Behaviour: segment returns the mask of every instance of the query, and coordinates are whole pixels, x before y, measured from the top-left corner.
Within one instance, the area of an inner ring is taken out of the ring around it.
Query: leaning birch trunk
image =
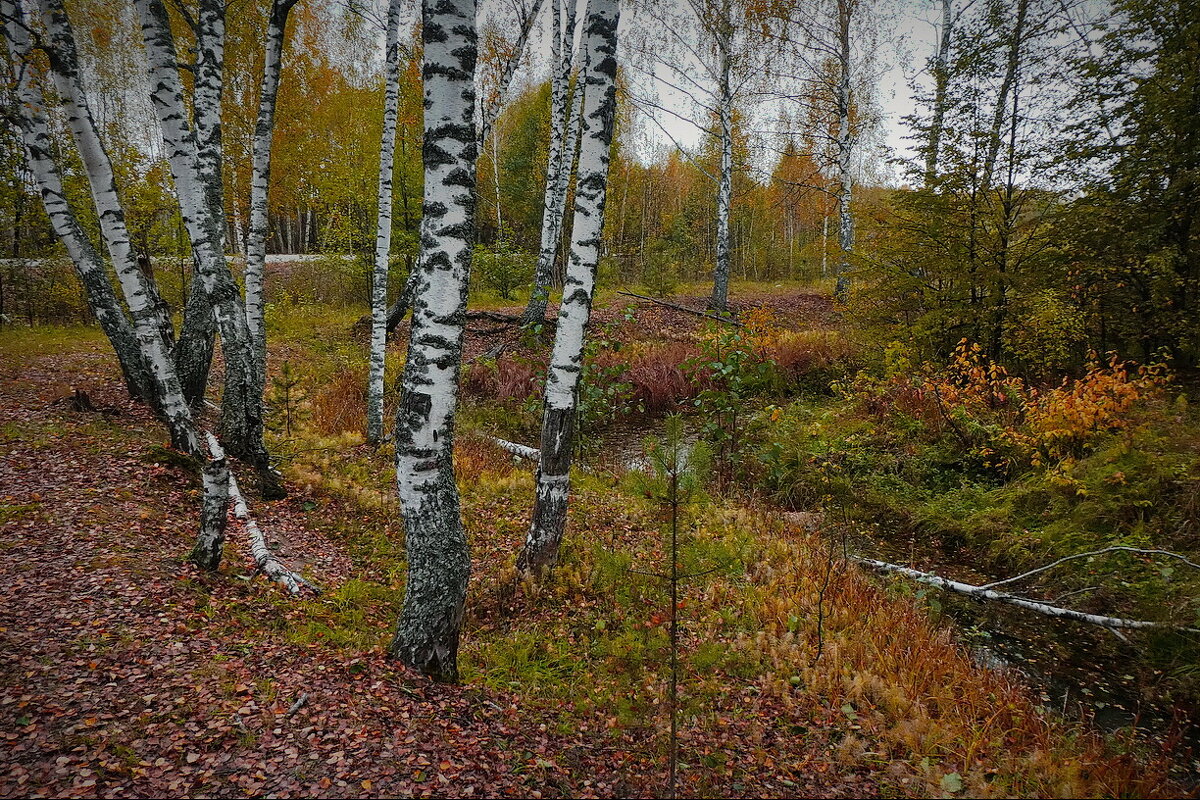
[[[838,0],[839,81],[836,90],[836,102],[839,118],[837,141],[839,188],[838,194],[839,216],[839,257],[835,295],[844,300],[849,292],[849,256],[854,246],[854,222],[852,212],[853,177],[851,169],[853,140],[850,120],[851,84],[850,26],[853,0]]]
[[[222,253],[223,205],[219,203],[219,175],[212,173],[220,164],[210,152],[202,153],[186,117],[175,46],[163,0],[137,0],[153,100],[180,203],[181,215],[190,239],[200,281],[211,304],[224,354],[225,382],[223,397],[222,436],[233,454],[257,468],[266,494],[277,497],[281,489],[270,465],[263,437],[263,375],[258,369],[240,295]],[[197,95],[212,97],[214,90],[206,87],[201,93],[202,72],[197,71]],[[217,47],[218,36],[201,36],[201,41]],[[214,135],[211,121],[205,148],[212,147]],[[220,78],[216,73],[203,73],[206,81]],[[216,55],[203,56],[201,61],[213,61]]]
[[[0,15],[13,75],[17,76],[17,95],[23,107],[16,120],[26,152],[26,164],[35,181],[53,230],[65,247],[83,287],[90,309],[113,347],[130,395],[152,403],[154,395],[153,380],[142,356],[134,330],[119,303],[100,257],[83,231],[73,210],[67,200],[58,168],[54,161],[44,97],[36,83],[30,58],[31,43],[20,5],[12,0],[0,0]]]
[[[112,165],[87,102],[80,76],[78,59],[70,23],[62,0],[39,0],[49,37],[48,53],[57,92],[63,100],[68,123],[86,172],[101,231],[126,301],[140,348],[155,384],[155,406],[168,427],[173,447],[195,456],[201,455],[201,449],[189,406],[185,401],[163,333],[154,294],[148,289],[148,279],[139,266],[133,251],[116,187]]]
[[[852,556],[853,561],[878,571],[902,575],[927,584],[972,597],[1008,604],[1050,617],[1075,621],[1111,629],[1157,629],[1194,631],[1196,629],[1165,623],[1116,617],[1097,615],[1047,604],[992,589],[987,586],[978,586],[948,579],[935,574],[877,560]]]
[[[552,78],[551,117],[552,122],[546,173],[540,246],[530,298],[521,319],[523,326],[545,320],[554,263],[558,252],[570,173],[573,167],[574,147],[568,149],[566,141],[568,130],[575,130],[578,122],[578,113],[573,113],[568,120],[568,93],[572,59],[570,54],[575,28],[575,3],[569,1],[566,13],[566,26],[562,26],[560,0],[556,0],[553,9],[553,33],[551,63],[556,66]],[[582,85],[577,88],[575,108],[579,108],[582,97]]]
[[[438,680],[456,680],[458,646],[470,568],[470,559],[452,463],[454,428],[474,230],[477,143],[474,79],[477,41],[475,0],[424,0],[422,29],[424,92],[424,213],[421,225],[422,254],[413,274],[412,323],[394,430],[398,494],[405,525],[408,574],[403,607],[389,651],[395,658]]]
[[[722,313],[728,309],[728,294],[731,250],[730,213],[732,190],[732,106],[733,100],[730,83],[730,44],[727,30],[718,35],[718,44],[720,51],[720,79],[719,83],[721,139],[721,164],[717,200],[717,235],[713,290],[708,307]]]
[[[926,159],[924,184],[928,188],[936,182],[941,139],[943,131],[948,83],[949,52],[952,39],[952,0],[942,0],[942,29],[937,52],[934,60],[933,71],[935,82],[935,90]]]
[[[524,17],[520,18],[518,36],[509,59],[505,61],[499,77],[495,94],[486,100],[480,114],[481,123],[477,132],[477,151],[482,153],[484,144],[491,135],[493,126],[501,111],[512,80],[519,65],[528,39],[541,7],[545,0],[536,0],[534,5]]]
[[[386,360],[387,293],[392,224],[392,175],[399,95],[399,26],[401,11],[401,0],[389,0],[385,57],[386,84],[378,182],[375,260],[372,278],[372,318],[369,373],[367,391],[367,440],[373,444],[380,444],[384,435],[383,406],[384,384]]]
[[[615,84],[618,22],[620,10],[617,0],[590,0],[584,31],[587,65],[581,78],[584,94],[583,135],[579,159],[571,250],[545,391],[540,457],[533,516],[525,545],[517,561],[520,572],[530,574],[554,568],[567,520],[570,469],[576,421],[578,385],[582,368],[583,346],[591,309],[597,264],[599,260],[610,152],[616,108]]]
[[[273,0],[266,38],[263,76],[252,150],[252,169],[250,193],[249,222],[246,245],[245,290],[246,317],[259,370],[265,377],[266,371],[266,353],[263,281],[266,245],[269,228],[268,201],[271,160],[271,150],[275,112],[281,73],[282,54],[288,16],[296,0]]]
[[[289,569],[270,551],[263,533],[252,516],[232,470],[226,469],[228,498],[231,503],[234,516],[242,523],[247,535],[250,550],[258,571],[283,586],[293,595],[298,595],[304,587],[316,593],[320,591],[297,573]],[[225,454],[217,438],[210,432],[205,433],[212,461],[224,462]]]

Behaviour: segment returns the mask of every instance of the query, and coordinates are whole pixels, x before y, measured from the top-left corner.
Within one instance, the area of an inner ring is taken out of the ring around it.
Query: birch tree
[[[179,199],[182,219],[187,230],[200,283],[221,336],[225,375],[222,415],[222,438],[231,453],[256,467],[269,494],[279,490],[263,440],[263,375],[257,364],[241,297],[223,255],[223,203],[221,199],[219,153],[219,124],[210,119],[202,121],[212,110],[202,111],[201,107],[219,101],[220,89],[209,84],[220,80],[220,70],[214,65],[219,61],[224,17],[212,9],[198,17],[211,29],[201,29],[196,38],[201,52],[197,64],[209,64],[208,68],[197,67],[194,92],[198,121],[194,131],[186,116],[178,59],[166,8],[161,0],[136,0],[151,86],[151,94]]]
[[[25,149],[27,166],[34,179],[53,229],[66,249],[82,285],[89,307],[112,345],[131,396],[150,402],[154,396],[153,380],[141,353],[133,327],[122,309],[107,275],[103,261],[83,231],[64,191],[61,175],[52,155],[53,149],[44,96],[36,81],[35,70],[30,58],[32,47],[30,33],[19,4],[13,0],[0,0],[0,19],[8,54],[9,67],[17,82],[17,96],[22,107],[13,122],[19,130]]]
[[[63,102],[68,124],[86,172],[102,235],[126,301],[140,348],[155,385],[154,397],[159,411],[167,425],[175,448],[193,454],[199,453],[200,444],[174,368],[156,297],[134,254],[118,194],[111,160],[105,150],[83,89],[73,34],[62,0],[38,0],[49,38],[48,54],[56,90]]]
[[[616,115],[617,28],[621,11],[617,0],[590,0],[583,31],[587,65],[581,77],[583,100],[582,130],[570,255],[545,390],[541,442],[534,511],[526,541],[518,560],[518,569],[527,574],[549,570],[555,565],[567,518],[570,468],[577,414],[578,385],[582,368],[583,347],[590,315],[602,234],[610,153]]]
[[[381,139],[377,202],[376,240],[371,299],[372,317],[369,371],[367,393],[367,438],[373,445],[381,442],[384,436],[383,403],[386,356],[387,314],[387,293],[392,227],[392,177],[400,82],[399,47],[401,0],[389,0],[387,20],[385,54],[385,98]]]
[[[133,347],[147,373],[145,394],[169,429],[173,447],[198,459],[203,457],[200,439],[163,337],[155,304],[132,252],[124,212],[117,194],[112,164],[102,142],[83,87],[74,37],[62,0],[39,0],[40,12],[48,37],[45,49],[58,95],[62,98],[68,124],[83,163],[101,231],[133,321],[132,329]],[[20,5],[12,0],[0,0],[5,39],[20,76],[19,91],[26,108],[21,126],[27,135],[30,168],[39,180],[52,222],[78,269],[89,294],[104,298],[103,306],[97,306],[98,319],[122,331],[130,325],[117,303],[102,262],[80,227],[77,216],[65,199],[58,169],[51,157],[43,94],[34,81],[29,32]],[[200,566],[214,571],[220,564],[229,473],[222,459],[216,459],[205,468],[200,533],[191,557]],[[136,356],[124,353],[130,346],[123,335],[113,341],[122,362]]]
[[[475,119],[476,0],[424,0],[422,17],[424,99],[424,213],[421,226],[421,255],[412,273],[412,323],[394,430],[398,494],[405,525],[408,574],[403,607],[389,651],[395,658],[439,680],[457,679],[457,650],[471,564],[452,464],[455,416],[474,232],[477,138]]]
[[[577,87],[571,113],[568,118],[568,93],[571,74],[575,66],[574,45],[576,22],[576,3],[572,0],[553,0],[551,35],[551,124],[539,252],[530,298],[521,319],[523,326],[545,320],[553,269],[559,247],[570,179],[578,146],[579,124],[584,93],[581,85]]]
[[[477,137],[477,153],[482,153],[502,109],[512,81],[522,60],[529,37],[544,0],[535,0],[531,6],[527,0],[514,2],[516,35],[510,43],[498,33],[504,26],[496,20],[485,21],[493,35],[489,36],[487,52],[481,55],[478,34],[481,15],[477,6],[476,29],[476,49],[478,65],[474,75],[477,103],[474,111]],[[409,310],[415,290],[415,271],[411,271],[399,298],[387,308],[386,331],[391,333]],[[493,144],[493,164],[499,148]],[[499,208],[497,199],[497,217],[499,220]]]
[[[713,288],[708,307],[717,311],[727,311],[732,240],[730,217],[733,191],[735,112],[738,105],[748,102],[763,71],[763,42],[752,29],[761,12],[749,0],[688,0],[682,13],[672,4],[648,3],[645,9],[658,33],[640,46],[654,66],[644,72],[668,92],[686,98],[693,107],[688,114],[677,109],[678,103],[661,101],[647,94],[638,96],[635,101],[650,113],[650,119],[716,187],[715,210],[716,223]],[[715,170],[702,166],[656,117],[659,113],[684,121],[719,145],[720,157]]]
[[[807,125],[801,136],[814,144],[812,156],[834,185],[830,189],[836,199],[838,219],[837,234],[839,254],[835,268],[837,297],[845,299],[850,287],[850,257],[854,249],[855,223],[853,203],[855,175],[863,159],[865,140],[880,122],[873,100],[878,40],[891,20],[877,0],[825,0],[805,9],[804,15],[785,8],[773,18],[780,28],[773,35],[778,44],[770,78],[780,86],[772,91],[776,96],[800,107],[797,117]]]
[[[245,296],[246,318],[259,371],[266,375],[266,352],[263,279],[267,238],[269,230],[268,199],[275,112],[281,73],[283,48],[288,17],[297,0],[272,0],[265,42],[263,75],[252,149],[252,171],[250,185],[249,226],[246,239]]]

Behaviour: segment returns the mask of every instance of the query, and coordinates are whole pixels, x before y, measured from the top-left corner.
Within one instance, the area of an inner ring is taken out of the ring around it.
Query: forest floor
[[[383,652],[402,597],[403,553],[387,454],[364,446],[358,434],[308,431],[317,390],[298,403],[296,431],[275,434],[292,495],[272,504],[251,498],[252,509],[276,550],[324,591],[297,601],[261,578],[242,579],[251,570],[237,526],[231,523],[225,565],[219,575],[202,574],[185,561],[198,524],[197,478],[165,449],[161,429],[145,409],[127,400],[105,342],[93,328],[6,332],[0,339],[0,688],[0,796],[666,796],[665,589],[652,573],[663,561],[663,510],[651,484],[636,475],[607,472],[579,476],[562,566],[548,586],[520,584],[511,571],[533,494],[531,472],[467,428],[460,439],[458,465],[474,565],[459,686],[435,685],[387,660]],[[679,795],[847,797],[955,795],[1038,796],[1173,796],[1165,758],[1053,715],[1013,675],[981,669],[912,597],[834,560],[821,535],[714,498],[687,509],[683,561],[700,576],[684,592]],[[300,362],[333,327],[279,336],[279,355]],[[779,302],[780,313],[825,314],[828,302],[813,294]],[[638,317],[646,335],[678,327],[674,317],[658,310]],[[334,360],[361,347],[348,336],[353,315],[341,315],[345,342],[323,347]],[[97,411],[75,412],[69,400],[74,387],[85,389]]]

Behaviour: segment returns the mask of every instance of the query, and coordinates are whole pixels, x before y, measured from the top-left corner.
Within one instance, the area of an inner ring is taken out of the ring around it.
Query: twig
[[[309,696],[307,693],[302,693],[293,704],[289,708],[285,715],[285,719],[293,716],[307,703]]]

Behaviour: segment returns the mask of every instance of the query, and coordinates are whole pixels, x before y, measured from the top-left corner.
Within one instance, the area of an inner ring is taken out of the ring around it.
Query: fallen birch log
[[[618,294],[627,296],[649,302],[668,308],[738,327],[743,327],[742,323],[731,317],[718,315],[705,311],[700,311],[666,301],[624,290],[618,290]]]
[[[969,596],[1013,605],[1049,617],[1072,620],[1113,630],[1122,629],[1161,629],[1200,632],[1196,629],[1167,623],[1091,614],[1043,603],[996,590],[952,580],[930,573],[886,562],[851,555],[851,560],[881,572],[899,574],[927,584]]]
[[[228,475],[228,493],[233,509],[234,516],[241,521],[249,539],[250,549],[258,571],[285,587],[291,594],[298,595],[305,586],[315,594],[319,594],[319,590],[300,575],[290,570],[271,552],[266,543],[265,537],[250,512],[233,473],[230,469]],[[214,461],[224,461],[225,455],[218,440],[211,432],[205,432],[210,452]]]
[[[516,443],[496,437],[492,437],[493,441],[503,449],[520,457],[535,461],[536,463],[540,458],[540,451],[535,448]]]

